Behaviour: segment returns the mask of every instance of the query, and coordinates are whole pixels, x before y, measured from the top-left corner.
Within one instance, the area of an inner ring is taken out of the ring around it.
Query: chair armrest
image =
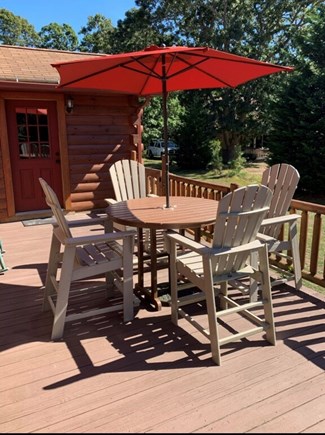
[[[105,225],[107,221],[107,217],[98,217],[94,218],[85,219],[75,220],[66,220],[69,227],[88,226],[99,224]]]
[[[106,201],[108,205],[114,204],[118,202],[116,199],[110,198],[105,198],[104,200]]]
[[[127,237],[131,236],[134,238],[136,234],[136,230],[120,231],[108,233],[104,233],[97,235],[90,235],[75,237],[65,238],[59,227],[54,230],[55,235],[59,240],[62,244],[72,246],[77,246],[95,243],[105,242],[112,241],[121,240]]]
[[[199,254],[203,256],[218,257],[226,255],[235,254],[241,252],[251,252],[256,250],[260,248],[263,244],[258,240],[242,245],[236,247],[226,248],[214,248],[208,247],[190,239],[177,233],[170,232],[165,234],[165,237],[175,244],[180,243],[182,247],[186,247]]]
[[[289,214],[285,215],[271,218],[264,219],[261,224],[261,228],[264,226],[278,224],[291,222],[293,221],[301,218],[301,215],[297,214]]]
[[[205,255],[216,257],[221,257],[221,256],[234,254],[248,252],[250,253],[255,251],[259,249],[264,245],[261,241],[257,240],[253,240],[255,241],[234,247],[228,248],[221,248],[217,249],[213,248],[208,248],[209,252],[205,253]]]
[[[178,243],[184,247],[188,248],[192,250],[200,253],[199,251],[206,247],[206,246],[187,237],[175,232],[170,231],[165,233],[165,237],[167,242],[167,247],[169,242],[173,243],[174,244]]]

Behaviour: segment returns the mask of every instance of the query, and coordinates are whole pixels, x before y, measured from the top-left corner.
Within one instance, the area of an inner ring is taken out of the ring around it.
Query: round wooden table
[[[157,310],[161,309],[161,302],[158,297],[157,278],[157,261],[156,238],[156,230],[161,229],[178,229],[176,230],[194,229],[196,241],[200,239],[200,226],[213,224],[216,219],[218,205],[218,201],[203,198],[189,197],[170,197],[170,208],[165,208],[166,198],[162,196],[160,197],[148,197],[117,202],[108,206],[107,211],[108,216],[113,222],[138,228],[138,282],[136,288],[136,293],[144,295],[154,305]],[[143,262],[144,258],[143,233],[144,228],[150,228],[151,282],[151,289],[144,288],[144,267]]]

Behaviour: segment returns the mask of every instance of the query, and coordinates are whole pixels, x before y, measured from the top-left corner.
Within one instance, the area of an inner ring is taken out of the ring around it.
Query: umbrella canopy
[[[56,63],[52,64],[58,71],[60,75],[60,87],[66,88],[108,90],[141,96],[162,95],[163,103],[164,138],[166,161],[166,207],[169,207],[169,174],[167,108],[167,94],[172,91],[187,90],[205,88],[234,88],[239,85],[254,79],[282,71],[290,71],[294,68],[281,66],[255,60],[206,47],[163,47],[151,46],[141,51],[89,58],[67,62]]]

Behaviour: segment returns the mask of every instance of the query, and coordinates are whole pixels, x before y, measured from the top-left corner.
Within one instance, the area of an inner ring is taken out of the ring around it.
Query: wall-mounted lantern
[[[66,112],[68,113],[72,113],[74,106],[74,102],[72,97],[70,95],[66,100]]]

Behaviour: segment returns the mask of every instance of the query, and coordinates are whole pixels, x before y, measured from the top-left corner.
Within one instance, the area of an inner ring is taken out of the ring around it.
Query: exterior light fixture
[[[73,98],[70,96],[69,96],[66,101],[66,112],[68,113],[72,113],[74,106]]]

